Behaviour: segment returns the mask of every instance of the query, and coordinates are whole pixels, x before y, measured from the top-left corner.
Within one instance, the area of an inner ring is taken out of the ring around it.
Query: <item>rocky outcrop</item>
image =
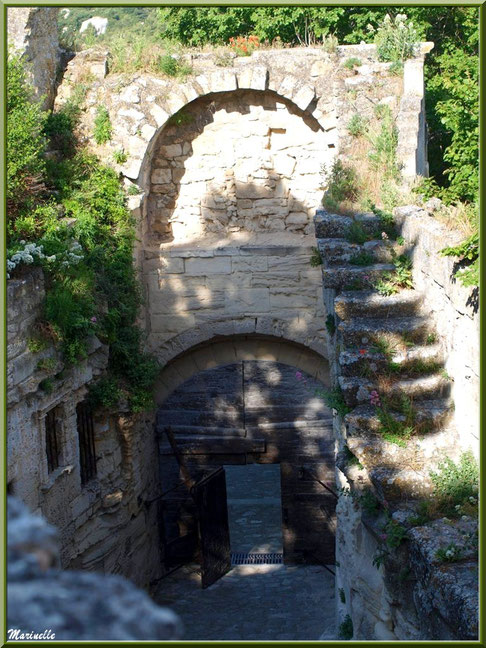
[[[155,641],[179,639],[181,632],[180,621],[170,610],[155,605],[147,595],[122,577],[75,571],[63,571],[59,569],[59,552],[56,531],[39,516],[32,515],[19,499],[8,497],[8,547],[7,630],[9,639],[33,638],[63,640],[131,641],[150,640]]]
[[[57,16],[59,9],[52,7],[9,7],[7,11],[8,31],[8,44],[14,52],[19,52],[26,61],[36,96],[43,99],[44,108],[52,108],[54,101],[57,82],[60,53],[58,35]]]

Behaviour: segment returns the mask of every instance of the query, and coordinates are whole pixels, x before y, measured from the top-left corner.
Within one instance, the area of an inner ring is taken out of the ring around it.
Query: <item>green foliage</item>
[[[372,515],[374,516],[378,514],[380,507],[379,501],[370,490],[365,490],[363,494],[359,498],[359,502],[363,509],[368,515]]]
[[[54,388],[54,382],[52,378],[44,378],[39,384],[39,388],[47,394],[53,393],[52,392]]]
[[[377,280],[374,286],[378,293],[385,296],[396,294],[401,289],[409,289],[413,288],[412,273],[412,262],[411,258],[404,254],[398,256],[394,252],[393,261],[395,268],[393,272],[385,271],[379,280]]]
[[[463,557],[463,553],[462,549],[453,542],[444,547],[441,547],[437,550],[435,555],[438,560],[442,562],[455,562],[460,561]]]
[[[100,379],[90,387],[88,397],[90,405],[94,410],[101,407],[106,408],[116,407],[123,396],[123,392],[120,388],[117,380],[112,376],[107,376]]]
[[[327,391],[323,391],[322,395],[326,404],[329,408],[334,409],[342,417],[343,417],[352,410],[346,405],[342,391],[339,386]]]
[[[336,330],[336,325],[334,316],[331,313],[327,315],[325,325],[327,330],[330,336],[333,336]]]
[[[37,370],[42,371],[51,371],[55,368],[56,364],[56,360],[53,358],[45,358],[40,360],[37,364]]]
[[[349,227],[346,233],[346,238],[349,242],[358,244],[362,245],[367,241],[373,239],[370,235],[364,228],[362,224],[358,221],[353,221]]]
[[[34,99],[33,91],[27,81],[24,68],[19,57],[10,55],[7,62],[7,165],[7,189],[6,194],[8,209],[8,228],[12,228],[12,222],[19,213],[32,207],[39,195],[44,189],[43,177],[45,172],[45,164],[44,155],[46,142],[44,134],[44,130],[47,114]]]
[[[343,64],[343,68],[344,67],[347,69],[352,70],[355,68],[353,67],[361,66],[362,63],[360,59],[355,57],[350,57],[352,58],[348,58]]]
[[[310,259],[310,263],[311,267],[317,267],[321,265],[322,265],[323,261],[319,250],[316,246],[312,248],[312,253]]]
[[[356,113],[350,120],[348,124],[347,129],[351,136],[355,137],[359,137],[365,134],[366,130],[366,126],[367,122],[360,114]]]
[[[339,626],[338,637],[344,640],[348,640],[352,639],[354,632],[352,620],[350,616],[346,615],[345,619],[343,621]]]
[[[42,180],[52,188],[54,198],[44,202],[35,202],[29,211],[14,212],[8,232],[9,251],[27,254],[26,247],[35,250],[35,261],[42,264],[46,279],[46,294],[44,306],[44,326],[53,343],[62,349],[65,365],[73,364],[86,356],[90,339],[94,334],[109,346],[108,374],[98,391],[100,403],[111,402],[122,395],[133,412],[151,406],[152,387],[158,368],[156,361],[142,351],[143,343],[141,332],[135,323],[141,298],[132,257],[135,234],[133,220],[126,206],[126,195],[115,171],[101,165],[95,157],[75,148],[63,147],[64,157],[50,161],[42,170]],[[38,125],[52,141],[59,136],[69,141],[77,118],[80,104],[76,98],[48,121],[40,119]],[[18,67],[14,67],[16,73],[11,77],[13,90],[19,97],[18,106],[24,105],[26,98],[23,77]],[[27,342],[30,351],[37,354],[44,346],[42,338],[34,337]],[[52,358],[39,361],[39,369],[50,370],[54,367]],[[100,111],[99,128],[107,134],[106,114]],[[45,379],[40,386],[47,391],[54,387],[53,379]]]
[[[118,150],[114,151],[113,156],[115,163],[119,164],[123,164],[127,161],[128,157],[124,150],[122,149],[123,150]]]
[[[395,549],[399,547],[403,541],[407,539],[407,529],[392,519],[389,519],[383,530],[386,536],[385,540],[388,547]]]
[[[407,442],[414,433],[416,433],[418,427],[416,418],[416,414],[410,398],[403,393],[397,398],[390,400],[385,397],[381,397],[381,402],[380,406],[376,407],[376,414],[380,424],[379,432],[385,441],[392,443],[401,447],[406,447]],[[393,409],[398,410],[398,413],[403,415],[403,419],[398,417],[393,411]]]
[[[48,343],[45,339],[34,337],[36,338],[29,338],[27,341],[27,346],[28,350],[32,353],[38,353],[44,350],[48,347]]]
[[[447,247],[441,250],[440,254],[444,256],[451,256],[458,257],[460,267],[455,271],[455,275],[461,282],[465,286],[475,286],[479,285],[479,232],[475,232],[460,244],[453,247]]]
[[[102,144],[107,142],[111,139],[112,135],[112,127],[108,111],[104,106],[99,106],[97,110],[94,122],[94,128],[93,135],[95,140],[97,144]]]
[[[426,342],[425,340],[426,345],[430,345],[434,344],[437,340],[437,335],[434,333],[429,333],[426,338]]]
[[[377,53],[380,60],[403,63],[406,59],[414,57],[418,52],[419,36],[412,22],[407,20],[407,16],[403,14],[397,14],[393,19],[387,13],[375,32],[373,27],[370,31],[375,33],[375,43],[377,47]]]
[[[373,254],[364,250],[354,255],[349,259],[349,263],[353,265],[364,266],[370,265],[374,263],[375,259]]]
[[[379,112],[380,116],[380,127],[376,130],[368,130],[367,137],[372,147],[368,155],[370,161],[372,166],[375,170],[382,170],[385,178],[390,178],[397,179],[398,175],[398,168],[397,164],[396,153],[398,142],[398,131],[395,124],[391,110],[388,106],[384,106]]]
[[[455,507],[463,505],[469,501],[469,498],[477,498],[479,483],[479,467],[472,453],[470,452],[464,452],[456,465],[448,456],[439,464],[437,472],[431,472],[430,476],[434,486],[434,494],[440,508],[446,513],[451,516],[457,515],[457,511]]]
[[[344,589],[343,588],[339,588],[339,596],[341,603],[345,604],[346,601]]]
[[[184,78],[192,73],[192,68],[182,61],[170,54],[165,54],[159,58],[158,68],[164,75],[171,77]]]
[[[347,200],[352,201],[357,198],[359,191],[356,171],[351,167],[344,164],[341,160],[336,158],[333,163],[330,169],[323,168],[325,179],[328,186],[323,199],[323,207],[330,206],[334,207],[340,203]]]

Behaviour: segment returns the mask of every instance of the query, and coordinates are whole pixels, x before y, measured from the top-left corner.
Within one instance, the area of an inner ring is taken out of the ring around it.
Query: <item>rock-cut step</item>
[[[395,268],[394,264],[384,263],[365,266],[357,266],[351,265],[341,266],[323,267],[322,272],[323,284],[324,288],[334,288],[334,289],[350,287],[357,283],[364,286],[368,285],[380,279],[385,272],[393,272]]]
[[[440,374],[431,374],[433,375],[407,379],[400,379],[381,387],[374,381],[370,379],[352,376],[340,376],[338,380],[347,406],[355,406],[362,403],[369,403],[371,393],[374,389],[382,396],[387,396],[391,397],[403,394],[410,398],[414,403],[422,401],[426,399],[441,398],[449,396],[451,384],[449,380]]]
[[[374,317],[401,317],[417,314],[423,300],[422,294],[414,290],[405,289],[393,295],[387,296],[383,296],[372,290],[360,290],[343,292],[335,298],[334,303],[335,312],[339,316],[341,320],[348,320],[354,317],[361,317],[365,316]]]
[[[447,397],[442,399],[437,399],[425,400],[414,403],[414,409],[417,423],[423,423],[425,428],[432,430],[446,425],[452,415],[453,407],[452,401]],[[369,432],[375,434],[381,431],[381,425],[375,407],[371,405],[359,405],[351,412],[345,415],[344,420],[347,426],[349,435],[353,435],[362,436],[363,433]],[[398,412],[391,412],[394,418],[401,421],[405,421],[405,416]]]
[[[336,214],[329,213],[324,208],[318,208],[314,219],[316,239],[327,239],[346,238],[353,221],[359,223],[364,231],[371,236],[379,235],[381,225],[381,221],[379,217],[372,213],[356,214],[352,217]]]
[[[332,239],[318,239],[317,244],[322,260],[324,267],[328,267],[351,264],[356,257],[365,253],[372,258],[371,263],[389,263],[393,261],[392,250],[394,248],[397,254],[401,254],[401,247],[393,244],[386,244],[381,240],[374,240],[368,241],[363,244],[352,243],[345,239],[341,238],[334,238]]]
[[[344,345],[348,347],[367,347],[379,343],[385,338],[390,345],[402,345],[406,342],[410,344],[420,344],[426,341],[431,325],[430,319],[422,316],[411,316],[407,317],[381,318],[362,317],[346,322],[341,322],[338,326]]]
[[[437,371],[440,365],[444,364],[445,358],[443,347],[439,344],[432,344],[428,345],[419,345],[403,350],[393,350],[389,358],[383,353],[367,351],[364,355],[357,350],[345,350],[340,353],[338,359],[342,376],[363,376],[365,371],[369,370],[369,364],[374,372],[379,373],[387,370],[390,362],[400,366],[400,373],[406,375],[408,368],[412,374],[415,367],[420,366],[423,374],[427,373],[427,366],[431,368],[430,371]]]

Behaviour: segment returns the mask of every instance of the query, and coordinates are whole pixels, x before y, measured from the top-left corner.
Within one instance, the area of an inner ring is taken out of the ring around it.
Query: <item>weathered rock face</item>
[[[439,342],[445,350],[446,358],[445,369],[452,378],[451,393],[455,405],[453,417],[457,428],[460,432],[459,443],[462,449],[472,449],[477,456],[479,449],[480,423],[479,416],[479,373],[480,369],[479,340],[479,288],[465,288],[454,275],[455,258],[439,256],[440,249],[458,244],[464,237],[460,232],[452,232],[431,216],[429,212],[412,206],[397,208],[397,219],[402,223],[401,230],[407,245],[412,245],[413,257],[413,278],[416,289],[428,297],[424,306],[427,314],[433,321]]]
[[[43,104],[45,108],[52,108],[54,101],[60,55],[58,38],[57,17],[59,8],[41,7],[9,7],[7,11],[8,31],[8,44],[13,50],[21,53],[26,62],[37,97],[44,97]]]
[[[63,571],[58,568],[59,556],[56,531],[39,516],[32,515],[18,498],[8,497],[8,516],[8,603],[7,618],[9,639],[20,639],[22,634],[39,634],[41,639],[70,640],[109,640],[113,641],[142,640],[174,640],[180,637],[181,629],[179,619],[169,610],[155,605],[146,594],[121,577],[74,571]]]
[[[59,529],[62,566],[120,573],[132,578],[139,585],[146,586],[158,577],[162,568],[160,559],[156,504],[145,502],[154,500],[158,492],[157,467],[152,413],[131,417],[118,413],[100,412],[93,416],[93,426],[96,476],[83,485],[81,477],[80,423],[77,406],[84,402],[89,384],[106,369],[108,359],[107,348],[93,336],[87,358],[73,367],[64,368],[60,351],[49,345],[41,351],[33,352],[31,341],[40,334],[39,323],[45,291],[42,271],[37,269],[22,279],[13,279],[8,281],[8,417],[7,436],[9,489],[35,511],[39,511]],[[56,428],[57,466],[49,466],[48,421],[53,421]]]

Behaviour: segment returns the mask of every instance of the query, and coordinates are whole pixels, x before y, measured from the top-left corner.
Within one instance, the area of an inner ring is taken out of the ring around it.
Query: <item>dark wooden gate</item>
[[[199,541],[200,545],[202,588],[206,588],[215,582],[230,570],[231,566],[230,551],[230,543],[227,506],[226,481],[224,468],[219,467],[201,480],[192,487],[192,492],[197,508]]]

